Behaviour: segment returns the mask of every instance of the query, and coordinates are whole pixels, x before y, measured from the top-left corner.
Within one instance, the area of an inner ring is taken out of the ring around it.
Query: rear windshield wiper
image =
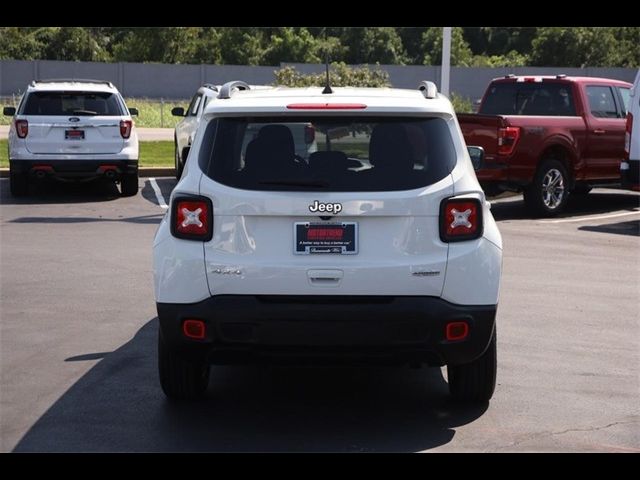
[[[329,182],[325,181],[313,180],[303,180],[275,179],[273,180],[269,180],[259,181],[258,183],[262,185],[272,185],[293,186],[306,187],[321,188],[325,188],[329,187]]]

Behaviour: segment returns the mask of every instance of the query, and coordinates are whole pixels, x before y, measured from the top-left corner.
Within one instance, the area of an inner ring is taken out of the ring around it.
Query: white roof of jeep
[[[29,91],[75,91],[73,90],[82,91],[110,92],[114,93],[118,91],[116,88],[110,81],[92,80],[85,80],[61,79],[59,80],[37,80],[31,82],[27,89]]]
[[[312,112],[316,114],[346,115],[374,113],[384,114],[397,113],[395,114],[417,113],[438,114],[448,116],[454,116],[453,108],[447,98],[440,94],[433,98],[426,98],[420,90],[414,89],[334,87],[332,94],[322,94],[323,87],[294,88],[282,87],[267,89],[234,91],[230,98],[209,103],[204,114],[225,115],[244,113],[265,114],[279,112],[286,112],[293,115]],[[342,110],[334,109],[315,109],[311,110],[286,108],[292,104],[364,104],[367,108]]]

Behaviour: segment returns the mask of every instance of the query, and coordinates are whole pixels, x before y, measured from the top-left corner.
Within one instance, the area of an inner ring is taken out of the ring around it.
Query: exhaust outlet
[[[114,179],[115,177],[115,171],[110,169],[110,170],[105,171],[105,177],[108,179]]]
[[[35,173],[37,179],[43,179],[45,177],[46,173],[44,170],[37,170]]]

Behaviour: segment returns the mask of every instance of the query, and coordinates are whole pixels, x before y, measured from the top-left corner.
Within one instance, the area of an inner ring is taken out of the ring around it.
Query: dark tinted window
[[[449,174],[456,162],[456,154],[447,123],[439,118],[308,117],[270,118],[256,117],[252,118],[222,118],[212,122],[207,129],[203,141],[201,164],[211,178],[223,184],[242,189],[263,190],[374,191],[406,190],[423,187],[434,183]]]
[[[589,103],[589,107],[591,112],[594,117],[605,118],[615,118],[619,117],[614,98],[612,89],[607,86],[588,86],[586,90]]]
[[[535,115],[558,116],[576,116],[571,85],[564,83],[540,82],[498,82],[490,85],[489,90],[479,112],[485,114],[510,115]]]
[[[25,103],[23,114],[28,115],[77,116],[91,116],[95,115],[106,116],[119,116],[123,114],[118,100],[114,94],[107,92],[59,92],[48,91],[44,92],[33,92],[29,94]]]

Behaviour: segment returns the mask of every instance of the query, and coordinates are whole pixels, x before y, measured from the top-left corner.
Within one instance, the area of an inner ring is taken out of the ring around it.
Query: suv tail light
[[[122,138],[126,139],[130,138],[133,122],[130,120],[123,120],[121,121],[120,122],[120,133],[122,137]]]
[[[174,198],[172,205],[171,216],[171,232],[173,236],[184,239],[202,241],[210,241],[213,235],[213,208],[210,199],[205,197],[193,196],[182,196]]]
[[[449,198],[442,201],[440,209],[440,237],[443,242],[453,242],[477,239],[483,234],[483,227],[482,204],[478,199],[472,198]]]
[[[520,127],[507,127],[503,128],[498,128],[498,155],[510,155],[513,151],[516,145],[520,135]]]
[[[633,116],[629,111],[626,118],[625,138],[624,155],[624,159],[628,160],[630,155],[631,137],[632,128],[633,124]]]
[[[26,120],[16,120],[15,122],[16,132],[19,138],[25,138],[28,134],[28,121]]]

